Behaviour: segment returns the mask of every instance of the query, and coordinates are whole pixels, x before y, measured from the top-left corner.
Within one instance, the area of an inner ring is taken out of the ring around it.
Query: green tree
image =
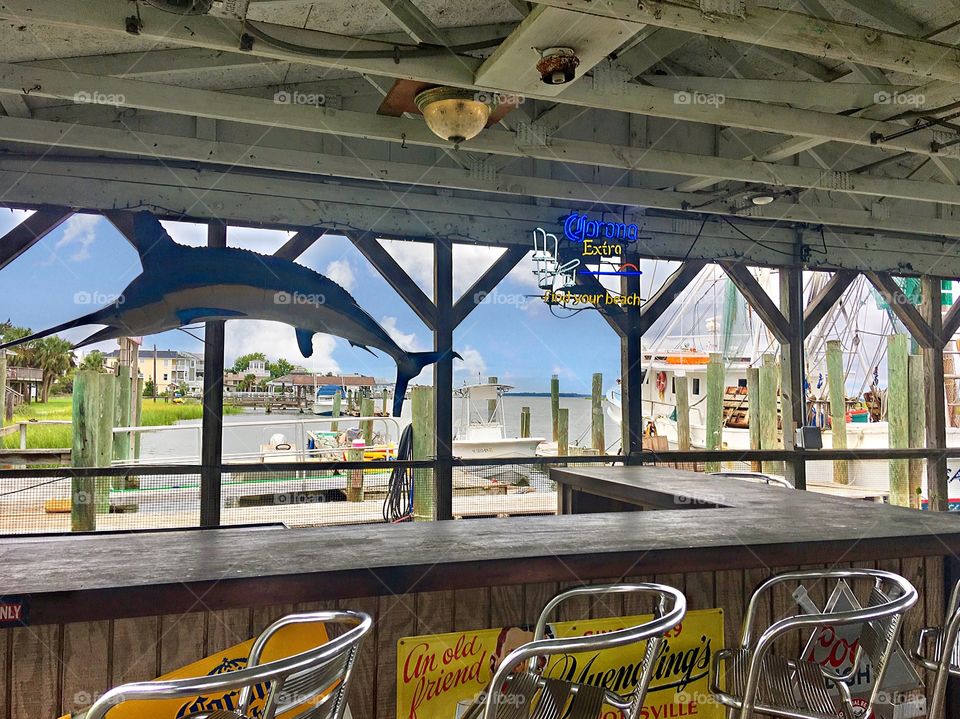
[[[143,394],[144,397],[151,397],[154,395],[155,389],[154,381],[148,377],[144,383]]]
[[[246,374],[238,383],[238,387],[240,391],[250,391],[255,388],[257,381],[257,377],[253,374]]]
[[[37,341],[35,350],[37,365],[42,371],[41,402],[48,402],[50,388],[54,381],[65,374],[69,369],[75,365],[75,360],[72,349],[73,344],[54,335]]]
[[[232,368],[230,371],[236,373],[242,373],[247,370],[251,362],[257,360],[266,362],[266,357],[264,353],[260,352],[255,352],[242,355],[236,359]]]
[[[186,397],[189,392],[189,386],[186,381],[181,381],[178,386],[178,390],[182,397]]]
[[[280,358],[276,362],[272,362],[267,365],[267,368],[270,373],[270,379],[276,379],[282,376],[292,373],[295,366],[284,358]]]
[[[106,366],[105,357],[103,353],[97,350],[94,350],[85,355],[80,365],[80,369],[85,370],[91,370],[99,372],[106,372]]]

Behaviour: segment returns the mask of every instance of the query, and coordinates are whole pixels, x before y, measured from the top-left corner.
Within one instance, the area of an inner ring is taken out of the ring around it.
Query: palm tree
[[[50,388],[54,380],[66,373],[68,369],[74,365],[75,361],[71,343],[56,336],[52,336],[37,341],[35,350],[37,366],[42,369],[41,402],[47,402]]]
[[[99,372],[104,372],[106,368],[105,365],[105,357],[103,353],[97,350],[95,350],[85,355],[80,366],[80,369],[85,370],[91,370]]]

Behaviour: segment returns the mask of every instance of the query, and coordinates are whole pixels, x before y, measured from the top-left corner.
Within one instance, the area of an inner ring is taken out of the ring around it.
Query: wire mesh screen
[[[0,473],[0,534],[57,533],[75,531],[116,531],[199,526],[200,474],[191,473],[99,476],[77,475],[67,469],[50,471],[48,475],[18,476],[14,473]]]

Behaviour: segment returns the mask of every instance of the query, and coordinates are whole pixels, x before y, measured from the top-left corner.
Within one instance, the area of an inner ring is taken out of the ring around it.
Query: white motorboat
[[[345,396],[345,391],[340,385],[321,385],[318,389],[317,388],[312,410],[314,415],[331,416],[334,403],[334,398],[337,392],[340,392],[341,397]]]
[[[542,437],[507,437],[503,417],[502,398],[504,393],[510,390],[511,386],[498,383],[480,383],[456,388],[455,395],[461,399],[461,410],[453,444],[453,452],[455,456],[466,459],[494,459],[535,456],[538,445],[546,440]]]

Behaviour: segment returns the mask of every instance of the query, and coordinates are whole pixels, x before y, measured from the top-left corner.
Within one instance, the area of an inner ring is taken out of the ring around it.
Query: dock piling
[[[373,419],[362,420],[361,426],[362,434],[365,444],[369,449],[373,444]],[[365,396],[360,403],[360,417],[372,417],[374,414],[374,399]]]
[[[722,355],[718,353],[710,353],[707,368],[706,384],[707,388],[706,450],[713,450],[721,449],[722,445],[723,404],[724,390],[724,367]],[[720,470],[720,462],[707,462],[705,468],[707,472],[715,472]]]
[[[761,449],[780,449],[778,413],[778,371],[775,354],[768,353],[763,355],[762,364],[759,370],[759,436]],[[763,472],[782,474],[783,470],[783,462],[763,462]]]
[[[563,457],[570,455],[569,442],[569,408],[563,408],[558,410],[558,437],[557,456]]]
[[[551,378],[550,386],[551,406],[552,428],[552,438],[554,442],[559,442],[559,377],[555,373]]]
[[[749,446],[751,450],[759,450],[761,446],[760,433],[760,407],[761,403],[760,396],[760,369],[756,367],[748,367],[746,371],[748,398],[748,428]],[[762,464],[757,461],[751,461],[751,471],[762,472]]]
[[[521,408],[520,421],[520,438],[529,438],[531,430],[530,425],[531,419],[530,406],[525,406]]]
[[[889,335],[887,343],[888,386],[887,416],[888,426],[888,445],[890,449],[906,448],[909,444],[908,364],[908,337],[904,335]],[[889,463],[890,503],[897,506],[910,506],[909,489],[908,460],[892,459]]]
[[[837,340],[828,340],[826,344],[826,364],[830,406],[832,449],[847,449],[846,424],[846,407],[845,380],[841,342]],[[849,466],[845,460],[834,460],[833,465],[833,478],[834,482],[845,485],[849,484]]]
[[[331,417],[338,418],[341,413],[341,408],[342,394],[341,390],[337,390],[333,396],[331,413]],[[339,432],[339,422],[331,422],[331,432]]]
[[[433,430],[434,418],[434,390],[431,386],[413,387],[411,394],[413,437],[413,459],[432,459],[436,456],[435,434]],[[435,515],[435,503],[433,473],[431,469],[414,469],[414,494],[413,503],[414,521],[432,521]]]
[[[592,447],[602,455],[605,451],[604,420],[603,403],[603,382],[602,373],[594,373],[592,379],[591,414],[591,429]]]
[[[677,422],[677,449],[680,451],[688,451],[690,448],[690,422],[689,389],[688,377],[685,375],[674,375],[675,387]]]
[[[913,448],[921,448],[925,446],[925,407],[923,357],[919,353],[910,355],[908,359],[908,424],[909,446]],[[910,459],[908,467],[909,507],[917,509],[921,508],[920,502],[924,469],[924,461],[920,459]]]

